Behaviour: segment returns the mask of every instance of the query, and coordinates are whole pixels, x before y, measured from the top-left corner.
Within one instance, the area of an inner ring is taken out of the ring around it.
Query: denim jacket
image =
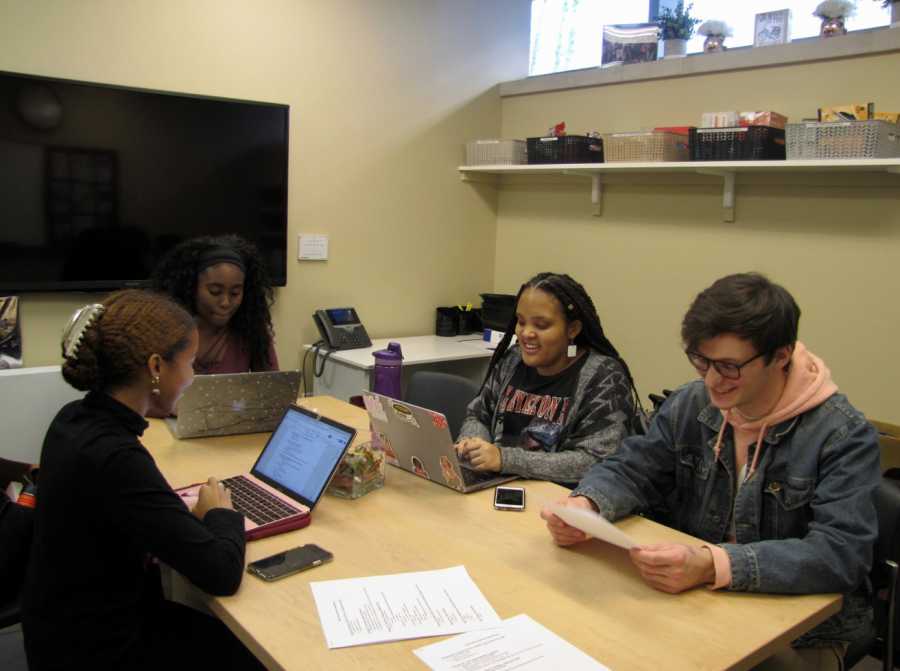
[[[652,423],[648,434],[624,440],[621,451],[598,464],[571,494],[590,497],[609,521],[631,513],[648,514],[665,507],[672,527],[725,549],[734,575],[728,590],[782,594],[842,593],[842,610],[795,641],[794,646],[815,647],[856,640],[867,630],[872,616],[872,591],[867,576],[872,561],[877,522],[871,494],[880,482],[880,456],[876,430],[837,392],[813,409],[773,426],[765,438],[755,474],[741,486],[734,512],[737,543],[722,543],[735,495],[735,461],[732,428],[726,429],[718,462],[713,451],[724,418],[712,404],[702,380],[680,386],[666,401]],[[757,444],[750,447],[748,458],[752,460]]]

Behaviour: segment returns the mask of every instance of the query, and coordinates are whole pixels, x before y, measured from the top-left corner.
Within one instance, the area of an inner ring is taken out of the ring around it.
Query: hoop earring
[[[153,396],[158,396],[161,394],[161,390],[159,388],[160,378],[158,374],[152,381],[154,386],[151,392]]]
[[[570,340],[570,343],[567,348],[567,358],[575,358],[577,355],[577,346],[575,345],[573,340]]]

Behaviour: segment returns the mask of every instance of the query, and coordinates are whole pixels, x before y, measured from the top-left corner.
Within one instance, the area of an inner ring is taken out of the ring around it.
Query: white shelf
[[[741,173],[890,173],[900,175],[900,159],[830,159],[824,160],[744,161],[713,161],[638,163],[563,164],[459,166],[462,181],[496,183],[498,175],[530,175],[553,174],[576,175],[590,178],[592,182],[592,194],[591,198],[593,214],[600,217],[602,202],[602,174],[615,174],[660,173],[664,174],[695,173],[719,176],[723,178],[723,221],[734,221],[735,188],[736,174]]]

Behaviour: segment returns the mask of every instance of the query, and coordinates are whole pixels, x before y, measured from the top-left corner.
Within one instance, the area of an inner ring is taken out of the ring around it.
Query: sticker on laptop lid
[[[440,459],[442,473],[449,486],[463,492],[461,480],[449,459],[445,456],[441,454]]]
[[[445,417],[439,413],[428,411],[432,421],[433,426],[436,428],[443,429],[448,427],[448,425]]]
[[[387,415],[379,398],[365,394],[363,395],[364,405],[372,418],[382,422],[387,422]]]
[[[400,464],[396,454],[392,449],[389,437],[384,432],[378,432],[373,429],[371,432],[372,440],[371,438],[373,449],[383,449],[384,451],[386,462],[399,467]]]
[[[401,420],[409,423],[418,428],[420,428],[416,420],[412,411],[409,407],[397,402],[389,402],[396,416]]]
[[[415,474],[430,480],[430,476],[424,467],[421,461],[415,456],[411,456],[411,463]]]

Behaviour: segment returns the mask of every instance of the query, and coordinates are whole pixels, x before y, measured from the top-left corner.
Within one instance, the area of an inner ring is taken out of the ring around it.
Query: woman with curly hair
[[[216,237],[198,237],[179,244],[163,256],[151,274],[153,288],[174,298],[193,314],[199,333],[199,347],[194,369],[197,374],[221,374],[279,370],[274,344],[270,307],[273,302],[273,292],[268,282],[262,257],[253,245],[236,234]]]

